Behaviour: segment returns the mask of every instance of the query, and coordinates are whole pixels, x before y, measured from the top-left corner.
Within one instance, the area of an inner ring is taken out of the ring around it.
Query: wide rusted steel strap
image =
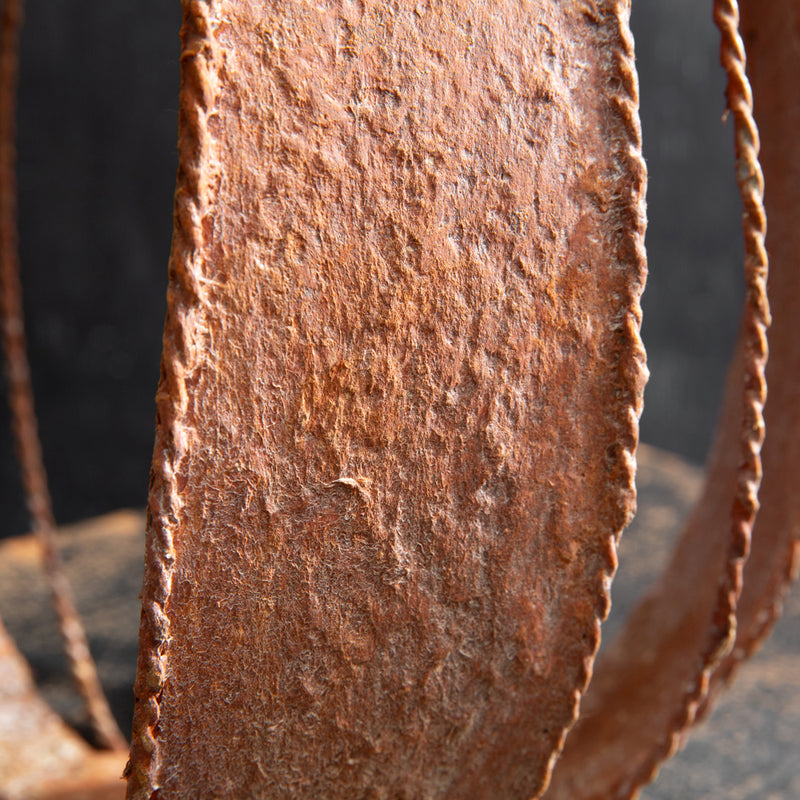
[[[250,0],[184,2],[179,178],[152,486],[129,797],[530,798],[542,792],[588,679],[616,562],[616,540],[634,509],[633,470],[645,366],[639,335],[645,188],[627,2],[257,2]]]
[[[644,368],[638,334],[645,190],[627,2],[495,4],[264,3],[222,0],[184,3],[181,156],[153,482],[129,797],[537,797],[543,792],[589,676],[615,562],[615,541],[633,507],[631,473]],[[764,505],[741,587],[758,501],[767,326],[765,228],[758,146],[735,2],[716,0],[737,148],[737,174],[743,199],[748,302],[706,490],[667,569],[601,662],[547,798],[631,798],[672,752],[736,666],[767,633],[797,562],[798,504],[790,478],[797,461],[796,387],[800,364],[790,316],[798,306],[798,281],[791,271],[791,210],[797,207],[796,155],[779,132],[799,111],[791,79],[771,73],[797,42],[787,33],[776,51],[752,34],[766,102],[766,178],[776,181],[774,248],[775,330],[768,425],[776,430],[764,456]],[[763,19],[764,31],[780,26],[781,9]]]
[[[632,470],[645,369],[639,338],[644,189],[632,48],[625,2],[513,5],[332,2],[324,4],[185,1],[180,166],[152,492],[133,749],[128,771],[130,797],[538,797],[544,792],[592,669],[620,531],[633,508]],[[800,151],[780,132],[797,128],[800,97],[791,73],[778,67],[798,51],[800,12],[783,0],[765,13],[745,4],[744,31],[752,52],[770,190],[775,321],[762,513],[753,532],[761,473],[767,325],[764,187],[736,2],[715,0],[744,209],[746,300],[742,328],[706,489],[670,565],[603,659],[546,797],[630,799],[670,753],[772,626],[799,561],[800,501],[793,485],[800,459],[797,412],[800,353],[793,325],[800,295],[795,267]],[[46,709],[0,624],[3,714],[16,707],[30,737],[2,725],[3,775],[18,781],[13,797],[115,795],[115,756],[96,756]],[[0,182],[4,331],[16,424],[30,504],[48,552],[52,526],[23,346],[14,225],[13,103],[19,2],[4,3],[0,74]],[[60,573],[52,554],[48,561],[58,606]],[[53,774],[36,775],[37,747]]]

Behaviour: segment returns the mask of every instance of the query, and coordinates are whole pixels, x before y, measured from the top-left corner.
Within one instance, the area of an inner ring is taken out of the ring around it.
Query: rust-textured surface
[[[742,33],[747,47],[750,78],[756,100],[755,110],[762,141],[761,160],[768,188],[765,199],[769,217],[770,297],[773,314],[768,371],[769,399],[766,410],[767,438],[764,449],[764,478],[761,496],[762,507],[754,531],[752,549],[744,574],[744,585],[738,609],[738,631],[734,649],[714,675],[712,688],[717,688],[730,678],[739,662],[751,654],[766,637],[780,613],[783,594],[800,569],[800,493],[797,480],[800,473],[800,347],[796,317],[800,311],[800,274],[797,267],[800,238],[797,220],[800,209],[800,149],[794,132],[800,129],[800,86],[793,76],[800,54],[800,8],[790,0],[780,0],[767,5],[745,0],[742,5]]]
[[[676,797],[757,800],[770,796],[797,797],[800,780],[796,766],[796,744],[800,730],[800,675],[796,669],[800,649],[800,593],[789,595],[779,628],[753,663],[747,665],[708,722],[693,733],[687,749],[665,768],[644,795],[651,800],[672,800]],[[84,617],[90,641],[98,643],[98,668],[118,719],[126,718],[135,658],[142,554],[144,550],[144,514],[120,512],[58,530],[67,574],[76,589],[79,610],[96,609]],[[620,568],[614,580],[612,613],[602,628],[604,637],[617,628],[645,587],[653,582],[666,562],[681,518],[688,512],[702,489],[702,472],[670,454],[642,445],[637,450],[637,516],[621,540]],[[56,710],[65,711],[59,700],[72,692],[68,675],[49,672],[46,666],[60,662],[55,624],[46,625],[47,588],[36,568],[36,542],[30,535],[0,542],[0,613],[22,652],[35,661],[37,677],[43,678],[42,694]],[[78,579],[90,575],[100,583],[85,594],[87,582]],[[119,765],[113,778],[118,792],[122,791]],[[95,608],[96,596],[106,597],[101,607]],[[129,578],[138,573],[138,586]]]
[[[748,289],[740,342],[732,364],[715,448],[711,456],[705,492],[688,523],[668,569],[634,614],[620,637],[598,663],[597,674],[558,768],[548,798],[629,798],[656,773],[660,763],[677,749],[696,718],[709,708],[712,688],[719,689],[738,663],[755,649],[778,616],[781,599],[797,567],[800,506],[795,484],[800,454],[797,411],[800,350],[793,328],[800,303],[800,287],[794,262],[797,238],[792,222],[798,207],[796,144],[785,134],[797,120],[800,96],[786,66],[796,61],[798,44],[797,11],[777,8],[766,15],[745,8],[745,28],[755,79],[756,113],[763,139],[768,211],[777,218],[770,231],[771,271],[769,279],[774,321],[768,377],[771,391],[766,412],[767,441],[763,461],[762,510],[753,532],[752,553],[743,573],[742,557],[750,549],[742,511],[758,508],[753,490],[760,479],[759,463],[751,457],[764,430],[759,410],[764,396],[764,327],[769,315],[763,293],[766,260],[763,252],[764,210],[759,201],[763,184],[757,162],[758,137],[749,115],[750,89],[739,70],[743,53],[735,37],[737,4],[719,0],[714,11],[722,33],[721,59],[729,74],[727,101],[735,121],[737,174],[744,201],[745,271]],[[745,393],[744,426],[742,420],[742,389]],[[731,516],[730,498],[736,498]]]
[[[529,798],[540,792],[589,674],[616,560],[615,540],[634,508],[633,461],[645,368],[639,337],[644,185],[627,2],[287,2],[185,2],[179,181],[154,465],[129,797]]]

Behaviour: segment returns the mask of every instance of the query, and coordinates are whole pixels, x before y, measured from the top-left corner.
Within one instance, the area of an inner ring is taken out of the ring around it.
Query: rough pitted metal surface
[[[789,594],[780,625],[756,659],[745,666],[731,690],[726,693],[706,724],[693,733],[685,750],[662,768],[655,784],[644,791],[648,800],[672,800],[677,797],[749,800],[763,800],[766,796],[795,797],[798,781],[796,744],[800,730],[800,700],[797,661],[800,650],[800,594]],[[78,607],[84,616],[92,648],[98,653],[99,672],[118,719],[128,719],[136,649],[139,588],[130,576],[140,574],[144,540],[144,515],[123,511],[59,532],[67,574],[75,588]],[[604,641],[617,630],[638,597],[658,576],[666,562],[682,517],[688,513],[702,489],[702,472],[670,454],[641,444],[637,451],[638,515],[621,540],[620,567],[612,588],[612,612],[603,627]],[[33,661],[38,678],[47,674],[45,698],[62,714],[70,709],[65,700],[73,693],[68,676],[62,665],[55,620],[47,616],[47,587],[36,565],[36,542],[30,537],[0,542],[0,612],[20,650]],[[117,779],[118,797],[125,792]]]
[[[151,508],[129,797],[529,798],[541,791],[590,672],[616,560],[615,540],[634,509],[633,461],[645,368],[639,338],[644,184],[626,3],[259,2],[185,2],[181,155]]]

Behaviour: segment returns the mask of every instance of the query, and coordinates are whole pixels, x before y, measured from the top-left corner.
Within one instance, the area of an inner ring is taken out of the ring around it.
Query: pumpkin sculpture
[[[645,177],[637,112],[637,86],[626,1],[432,2],[185,0],[184,7],[179,172],[150,505],[134,728],[127,777],[129,798],[630,798],[647,781],[774,621],[781,593],[796,567],[800,507],[788,479],[800,456],[794,403],[800,354],[789,325],[799,289],[791,265],[798,154],[778,134],[800,110],[800,97],[787,75],[768,69],[782,54],[766,31],[794,12],[787,2],[744,14],[754,59],[753,79],[765,103],[765,165],[770,187],[775,321],[767,426],[784,433],[766,443],[762,512],[751,543],[761,477],[767,324],[765,226],[758,142],[735,2],[716,2],[745,212],[747,304],[707,487],[668,568],[599,665],[586,698],[621,533],[635,509],[634,468],[645,367],[638,329],[644,274]],[[89,677],[84,689],[102,739],[117,745]],[[11,199],[6,191],[3,266],[13,274]],[[13,53],[14,3],[6,1],[6,54]],[[90,772],[96,761],[83,750],[77,758]],[[23,420],[20,451],[32,452]]]

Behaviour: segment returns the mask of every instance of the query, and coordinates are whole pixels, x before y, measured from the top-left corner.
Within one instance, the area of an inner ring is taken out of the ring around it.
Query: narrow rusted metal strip
[[[627,800],[655,776],[661,763],[677,749],[707,698],[712,675],[732,649],[737,627],[737,606],[742,589],[742,571],[750,549],[762,474],[760,450],[764,439],[763,409],[766,395],[767,328],[771,322],[766,293],[767,256],[764,244],[766,217],[763,202],[763,178],[758,160],[759,138],[752,111],[752,95],[746,74],[744,46],[738,32],[738,6],[731,0],[716,0],[714,9],[722,40],[720,57],[728,75],[727,106],[734,119],[737,179],[743,199],[746,295],[741,340],[728,389],[725,412],[710,463],[705,493],[691,517],[668,570],[631,617],[624,631],[597,664],[597,675],[584,702],[581,719],[571,735],[547,797],[556,800]]]
[[[767,292],[768,260],[765,244],[767,221],[764,203],[764,179],[759,161],[760,139],[753,113],[753,96],[747,76],[744,44],[739,33],[738,3],[734,0],[714,0],[714,18],[721,35],[720,60],[727,74],[726,109],[733,115],[736,177],[743,205],[744,267],[746,291],[743,315],[740,353],[744,383],[744,406],[740,437],[740,456],[732,514],[732,532],[730,572],[720,591],[733,593],[732,599],[721,598],[720,616],[735,616],[738,596],[741,592],[743,562],[749,553],[753,528],[759,507],[758,494],[762,479],[761,451],[765,437],[764,410],[766,395],[767,331],[771,321]]]
[[[770,396],[765,412],[768,435],[764,448],[764,476],[761,494],[762,506],[754,529],[752,550],[744,574],[744,585],[737,613],[738,626],[735,646],[712,676],[712,696],[724,687],[741,663],[758,648],[780,615],[782,597],[800,569],[800,493],[797,488],[800,461],[800,338],[797,334],[797,321],[800,310],[800,280],[797,267],[797,255],[800,250],[800,228],[796,225],[800,208],[800,146],[794,132],[800,129],[800,87],[793,69],[800,46],[800,8],[791,0],[778,0],[769,4],[743,0],[741,29],[748,53],[748,74],[758,101],[755,110],[762,141],[761,160],[769,188],[765,201],[770,222],[770,300],[774,319],[770,335],[770,359],[767,369]],[[741,374],[731,378],[741,385]]]
[[[179,180],[154,467],[129,796],[133,798],[232,797],[350,798],[366,796],[528,799],[541,792],[590,672],[616,559],[616,541],[634,506],[633,469],[645,368],[639,330],[643,279],[644,183],[627,3],[327,2],[185,1]]]
[[[118,800],[124,795],[119,777],[124,756],[119,753],[100,753],[92,749],[52,711],[37,691],[29,668],[0,620],[0,796],[5,800],[52,800],[92,796],[98,800]]]
[[[157,396],[156,435],[148,505],[148,535],[146,556],[131,756],[126,770],[129,799],[153,798],[159,787],[162,765],[159,740],[161,699],[166,682],[171,630],[167,607],[172,589],[175,543],[183,517],[181,489],[185,487],[186,460],[197,439],[186,417],[190,390],[187,384],[195,372],[200,354],[197,339],[205,328],[201,262],[219,175],[210,121],[217,114],[218,74],[222,64],[219,45],[213,33],[220,23],[215,2],[203,0],[184,0],[183,9],[178,171],[161,372]],[[200,707],[194,714],[205,714]]]
[[[13,432],[28,508],[36,535],[41,545],[44,563],[71,673],[86,706],[88,716],[99,745],[112,749],[125,750],[128,746],[113,717],[99,681],[83,627],[62,569],[54,537],[55,525],[34,410],[33,393],[25,341],[17,236],[16,165],[16,95],[19,35],[23,12],[23,0],[4,0],[0,22],[0,317]]]

